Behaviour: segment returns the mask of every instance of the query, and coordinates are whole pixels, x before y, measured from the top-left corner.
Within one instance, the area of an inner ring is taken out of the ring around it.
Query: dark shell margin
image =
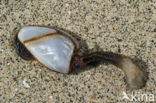
[[[15,37],[15,42],[14,40],[15,48],[17,53],[22,59],[27,60],[33,60],[34,59],[32,55],[23,44],[19,41],[18,36],[18,32]]]

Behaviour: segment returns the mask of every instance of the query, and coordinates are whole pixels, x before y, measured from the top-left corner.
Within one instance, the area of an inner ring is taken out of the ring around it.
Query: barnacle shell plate
[[[54,29],[45,27],[33,26],[29,26],[31,27],[25,27],[20,30],[18,34],[18,38],[20,41],[39,62],[50,69],[51,69],[58,72],[64,73],[68,73],[70,70],[70,65],[72,56],[74,52],[75,45],[71,39],[72,38],[70,38],[66,36],[61,34],[61,33]]]

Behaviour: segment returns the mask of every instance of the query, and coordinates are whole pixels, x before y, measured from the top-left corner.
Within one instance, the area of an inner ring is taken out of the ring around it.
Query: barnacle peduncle
[[[79,57],[77,56],[73,61],[73,68],[79,68],[89,65],[93,63],[101,62],[103,61],[114,65],[120,68],[124,71],[126,78],[126,79],[128,86],[129,89],[139,89],[145,86],[146,80],[147,79],[145,74],[146,73],[142,71],[130,58],[117,54],[115,54],[111,52],[95,52],[88,54],[84,56]]]

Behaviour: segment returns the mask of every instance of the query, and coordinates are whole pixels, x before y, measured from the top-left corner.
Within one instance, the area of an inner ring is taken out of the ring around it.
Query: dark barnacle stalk
[[[94,52],[89,54],[88,54],[84,56],[76,56],[73,61],[73,69],[76,68],[74,69],[79,68],[81,68],[85,66],[87,66],[95,62],[97,63],[98,62],[103,62],[101,61],[106,62],[112,64],[123,70],[126,76],[126,80],[128,84],[128,87],[131,89],[137,89],[141,88],[145,85],[146,81],[146,77],[144,72],[133,62],[130,58],[116,54],[109,52]]]

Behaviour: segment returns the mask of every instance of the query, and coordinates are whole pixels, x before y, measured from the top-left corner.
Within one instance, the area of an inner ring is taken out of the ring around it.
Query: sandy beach
[[[156,97],[156,25],[156,1],[152,0],[135,0],[133,1],[127,0],[55,0],[0,0],[0,103],[109,103],[107,102],[122,103],[130,102],[130,100],[122,98],[125,92],[131,99],[132,92],[138,94],[138,99],[141,94],[153,95]],[[25,61],[18,56],[14,47],[14,37],[16,31],[27,25],[40,25],[54,27],[58,27],[68,31],[77,36],[77,39],[81,39],[83,42],[79,41],[80,48],[80,52],[86,51],[88,49],[95,51],[99,50],[108,51],[128,56],[143,61],[142,66],[148,71],[148,79],[145,87],[141,89],[131,91],[127,89],[125,74],[122,70],[112,65],[105,64],[101,64],[95,67],[89,67],[84,70],[77,70],[70,74],[61,74],[48,69],[43,66],[36,61]],[[136,99],[136,101],[142,101],[137,99]],[[150,102],[149,98],[147,102]],[[141,100],[146,101],[146,99]]]

